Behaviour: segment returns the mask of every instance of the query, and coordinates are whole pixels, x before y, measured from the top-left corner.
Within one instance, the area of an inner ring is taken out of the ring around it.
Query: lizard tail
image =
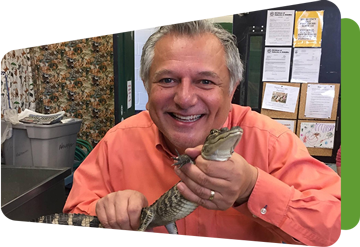
[[[107,231],[101,224],[99,220],[96,216],[87,215],[83,214],[53,214],[51,215],[42,216],[36,219],[33,219],[27,222],[21,224],[16,227],[19,228],[42,227],[49,227],[53,226],[68,227],[86,230],[95,231]]]

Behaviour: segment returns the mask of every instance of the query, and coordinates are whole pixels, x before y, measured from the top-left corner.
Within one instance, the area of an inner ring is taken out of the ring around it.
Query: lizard
[[[189,201],[181,195],[177,188],[177,183],[173,187],[166,192],[150,206],[142,208],[140,216],[140,225],[137,231],[144,231],[151,228],[164,225],[170,234],[178,234],[176,223],[176,221],[185,217],[194,211],[198,206],[196,203]],[[229,129],[225,127],[220,129],[212,129],[206,139],[201,151],[201,154],[204,159],[218,161],[225,161],[229,159],[234,151],[242,136],[243,132],[242,127],[236,126]],[[81,214],[67,214],[61,213],[41,217],[33,221],[38,222],[55,224],[84,226],[93,227],[103,227],[97,217]],[[195,163],[188,155],[184,154],[180,155],[179,152],[177,157],[173,157],[177,162],[172,165],[175,166],[179,169],[184,165],[188,163]]]

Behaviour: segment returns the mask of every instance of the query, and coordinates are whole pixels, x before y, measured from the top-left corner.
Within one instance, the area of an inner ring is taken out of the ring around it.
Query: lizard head
[[[226,127],[219,130],[215,129],[211,130],[209,134],[206,139],[202,149],[202,157],[209,160],[224,161],[230,158],[243,133],[243,129],[238,126],[234,126],[230,130]]]

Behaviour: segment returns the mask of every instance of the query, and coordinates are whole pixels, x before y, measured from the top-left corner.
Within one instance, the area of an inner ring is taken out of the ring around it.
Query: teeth
[[[200,115],[196,115],[184,116],[178,115],[174,113],[173,112],[173,116],[174,116],[179,120],[186,122],[192,122],[197,120],[202,116]]]

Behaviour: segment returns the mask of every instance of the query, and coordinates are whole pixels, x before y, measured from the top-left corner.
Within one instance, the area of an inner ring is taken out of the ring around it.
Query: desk
[[[1,165],[1,209],[5,216],[12,220],[29,221],[45,215],[62,212],[63,207],[66,199],[64,181],[65,177],[71,174],[71,168],[47,168],[25,167],[16,167],[5,165]]]

